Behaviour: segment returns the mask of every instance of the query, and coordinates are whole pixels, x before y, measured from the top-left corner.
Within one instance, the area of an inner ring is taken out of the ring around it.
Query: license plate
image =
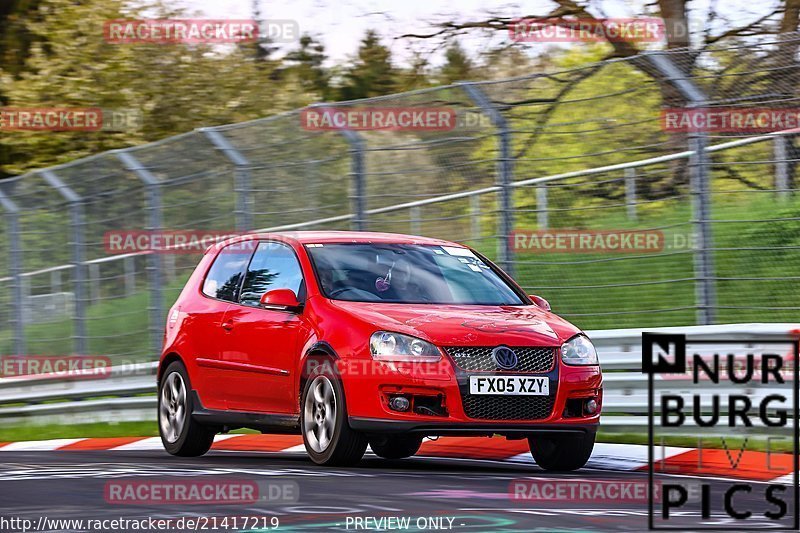
[[[470,394],[477,395],[549,395],[549,377],[507,376],[470,376],[469,380]]]

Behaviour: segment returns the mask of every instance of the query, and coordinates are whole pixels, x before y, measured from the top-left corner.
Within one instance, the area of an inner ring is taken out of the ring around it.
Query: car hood
[[[376,330],[383,329],[420,337],[440,346],[493,346],[503,344],[518,346],[558,346],[581,330],[558,316],[534,306],[492,306],[409,304],[333,301],[334,306],[374,326]]]

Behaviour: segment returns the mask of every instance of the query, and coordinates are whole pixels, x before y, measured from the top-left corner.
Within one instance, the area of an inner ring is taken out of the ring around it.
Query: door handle
[[[231,321],[226,321],[221,324],[221,327],[227,331],[231,331],[233,328],[234,327],[234,323]]]

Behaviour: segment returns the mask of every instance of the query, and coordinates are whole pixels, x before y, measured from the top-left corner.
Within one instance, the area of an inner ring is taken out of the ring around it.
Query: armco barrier
[[[147,363],[114,367],[109,374],[100,379],[88,379],[74,376],[68,379],[49,377],[0,379],[0,419],[5,425],[18,424],[66,424],[95,422],[154,421],[156,414],[155,376],[157,363]],[[719,350],[725,350],[725,341],[751,341],[750,346],[758,350],[760,341],[794,339],[800,334],[800,324],[784,323],[751,323],[701,326],[586,331],[597,347],[604,372],[604,398],[602,426],[607,431],[640,433],[646,431],[648,409],[647,376],[641,373],[641,335],[643,331],[685,334],[689,340],[720,340],[713,347]],[[769,387],[750,387],[747,392],[755,402],[779,388],[771,384]],[[704,392],[704,385],[695,386],[684,381],[680,383],[678,390],[690,388],[694,392]],[[784,387],[789,395],[791,384],[787,383]]]

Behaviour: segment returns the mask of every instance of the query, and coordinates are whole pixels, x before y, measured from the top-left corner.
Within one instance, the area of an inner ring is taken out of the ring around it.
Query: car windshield
[[[323,292],[328,298],[348,301],[371,302],[493,305],[524,305],[524,301],[493,269],[467,248],[449,246],[353,243],[349,244],[306,244]]]

